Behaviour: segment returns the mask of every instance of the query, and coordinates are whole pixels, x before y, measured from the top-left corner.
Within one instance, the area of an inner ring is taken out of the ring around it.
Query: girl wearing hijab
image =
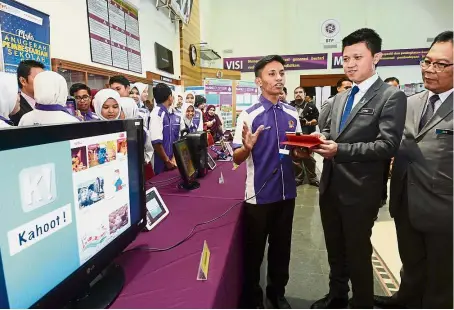
[[[24,115],[19,122],[19,126],[41,125],[48,124],[56,124],[80,122],[77,118],[68,113],[66,107],[66,103],[68,95],[68,92],[66,80],[62,76],[55,72],[51,71],[45,71],[36,75],[34,82],[34,95],[36,102],[34,110]]]
[[[111,89],[101,89],[96,95],[93,100],[95,112],[101,120],[112,120],[119,119],[121,112],[121,108],[119,103],[120,95],[115,91]]]
[[[15,75],[2,72],[0,72],[0,128],[4,128],[11,127],[13,123],[9,120],[9,115],[13,115],[17,113],[20,109],[20,97],[18,93],[18,89],[17,78]]]
[[[126,97],[122,97],[118,99],[118,103],[120,104],[121,108],[124,113],[125,117],[125,119],[132,119],[140,117],[138,112],[139,110],[136,104],[132,98]]]
[[[133,98],[139,108],[138,111],[138,116],[142,118],[144,123],[144,125],[147,129],[149,128],[150,116],[150,111],[146,103],[149,105],[148,95],[148,85],[139,82],[134,84],[133,83],[131,90],[130,97]]]
[[[222,122],[217,114],[216,114],[214,105],[209,105],[205,114],[204,115],[204,124],[206,125],[207,129],[211,134],[213,137],[215,142],[220,140],[223,135],[222,128]]]
[[[139,111],[142,110],[138,108],[136,103],[134,99],[129,97],[122,97],[116,100],[120,105],[123,112],[125,116],[125,119],[132,119],[142,117]],[[143,129],[144,133],[144,149],[145,169],[147,172],[147,176],[152,175],[149,173],[153,173],[152,168],[150,164],[153,158],[154,150],[151,143],[151,136],[144,119],[144,125]],[[135,87],[133,85],[133,90]],[[151,167],[151,172],[150,170]]]
[[[185,104],[183,107],[183,111],[182,115],[183,119],[186,129],[189,133],[193,133],[199,131],[203,131],[203,122],[200,117],[195,117],[196,113],[198,114],[193,104]]]
[[[184,103],[189,104],[193,104],[195,103],[195,99],[196,95],[194,91],[186,91],[184,94]]]
[[[145,103],[148,99],[148,85],[147,85],[143,83],[139,82],[132,85],[131,86],[130,97],[133,98],[137,105],[140,110],[140,108],[144,108],[146,109]]]

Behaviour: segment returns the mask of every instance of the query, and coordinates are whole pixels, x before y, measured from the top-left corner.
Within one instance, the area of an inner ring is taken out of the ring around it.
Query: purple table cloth
[[[153,184],[157,188],[170,211],[169,216],[150,232],[141,233],[129,248],[141,245],[157,248],[166,248],[185,238],[196,224],[217,217],[233,205],[239,204],[218,221],[197,228],[195,235],[176,248],[162,252],[131,251],[123,254],[118,260],[125,270],[126,278],[125,287],[111,308],[236,308],[239,302],[242,280],[242,201],[244,196],[245,178],[245,167],[239,167],[236,171],[232,171],[232,163],[218,163],[218,167],[203,179],[199,180],[201,184],[200,189],[189,192],[178,189],[176,179],[171,180],[175,184],[159,183],[179,175],[177,171],[168,172],[154,178],[147,184],[147,188]],[[208,277],[208,281],[197,281],[197,272],[204,240],[206,240],[211,253]],[[221,168],[225,179],[225,184],[217,184]]]

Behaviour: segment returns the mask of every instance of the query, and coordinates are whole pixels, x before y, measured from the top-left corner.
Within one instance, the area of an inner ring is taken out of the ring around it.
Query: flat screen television
[[[190,190],[196,189],[200,187],[199,183],[194,180],[197,176],[197,171],[194,165],[193,160],[193,156],[187,139],[184,138],[174,142],[173,147],[175,159],[181,176],[183,181],[180,185],[180,187],[185,189]]]
[[[90,308],[107,307],[118,295],[124,283],[124,275],[121,268],[112,261],[133,241],[145,225],[145,197],[143,171],[143,124],[141,120],[103,121],[47,126],[23,127],[0,131],[0,159],[2,163],[0,220],[0,308],[52,308],[75,307]]]
[[[173,54],[172,51],[155,42],[155,46],[156,64],[157,69],[167,72],[171,74],[174,74],[173,58]]]

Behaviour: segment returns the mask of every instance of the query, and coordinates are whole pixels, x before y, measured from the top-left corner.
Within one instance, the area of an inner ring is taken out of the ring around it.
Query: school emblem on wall
[[[295,124],[293,120],[289,120],[288,125],[289,123],[289,128],[294,128],[294,124]]]

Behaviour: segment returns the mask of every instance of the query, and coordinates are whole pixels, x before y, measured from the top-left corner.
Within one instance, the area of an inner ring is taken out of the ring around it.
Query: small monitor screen
[[[192,177],[195,173],[196,172],[192,160],[190,150],[188,145],[187,140],[184,139],[179,141],[175,144],[176,151],[182,162],[183,168],[187,177]]]
[[[0,226],[0,308],[27,308],[31,306],[97,254],[132,225],[138,223],[142,215],[138,198],[137,156],[132,156],[137,150],[128,148],[128,131],[114,133],[4,150],[0,152],[0,162],[4,163],[0,183],[0,194],[2,198],[0,209],[0,216],[3,220]]]

